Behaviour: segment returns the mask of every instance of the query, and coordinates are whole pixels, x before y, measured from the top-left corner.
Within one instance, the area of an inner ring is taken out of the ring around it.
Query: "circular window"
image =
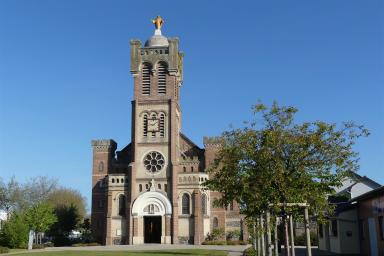
[[[147,171],[153,172],[153,173],[161,170],[164,166],[165,162],[164,158],[159,152],[153,151],[152,151],[145,156],[144,161],[144,165]]]

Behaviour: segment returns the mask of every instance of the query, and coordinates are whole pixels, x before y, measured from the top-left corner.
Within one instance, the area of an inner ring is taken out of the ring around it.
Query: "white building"
[[[346,178],[341,186],[336,189],[336,195],[334,198],[339,197],[343,197],[344,201],[334,202],[337,204],[335,216],[329,219],[328,223],[318,225],[319,249],[322,250],[340,254],[360,254],[360,249],[359,226],[357,209],[356,204],[352,204],[353,199],[377,188],[381,186],[381,185],[365,176],[362,176],[355,174],[350,178]]]

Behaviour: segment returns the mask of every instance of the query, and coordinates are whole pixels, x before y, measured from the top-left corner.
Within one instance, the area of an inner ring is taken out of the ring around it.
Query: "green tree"
[[[46,203],[40,203],[36,204],[30,208],[25,212],[25,218],[24,218],[30,229],[34,231],[35,232],[46,232],[57,220],[57,218],[54,212],[54,209],[50,204]]]
[[[50,193],[46,201],[50,203],[55,207],[53,208],[58,209],[62,207],[66,208],[70,208],[72,205],[77,208],[77,214],[78,212],[80,218],[82,219],[85,217],[86,213],[86,201],[79,191],[72,189],[64,188],[60,188]]]
[[[270,204],[285,203],[309,203],[311,212],[321,217],[332,210],[327,201],[327,196],[334,193],[334,188],[340,185],[345,177],[358,170],[358,154],[353,151],[353,146],[357,138],[368,135],[368,131],[363,127],[350,122],[341,125],[331,124],[322,121],[295,123],[294,119],[297,109],[293,107],[281,107],[275,103],[269,108],[262,104],[253,106],[254,120],[246,124],[244,128],[234,129],[223,133],[221,140],[221,147],[210,171],[211,178],[206,184],[207,188],[223,193],[218,203],[225,206],[235,200],[240,204],[242,212],[251,218],[260,214],[267,209]],[[275,212],[282,210],[276,207]]]
[[[4,224],[1,230],[0,235],[0,241],[1,245],[11,248],[26,248],[28,240],[28,226],[25,221],[23,216],[20,214],[16,213],[12,213],[9,218]]]
[[[53,241],[56,246],[61,246],[70,244],[69,236],[70,232],[78,227],[80,223],[81,217],[78,212],[77,206],[73,205],[67,206],[56,206],[54,211],[57,218],[57,222],[52,225],[48,233],[53,237]]]

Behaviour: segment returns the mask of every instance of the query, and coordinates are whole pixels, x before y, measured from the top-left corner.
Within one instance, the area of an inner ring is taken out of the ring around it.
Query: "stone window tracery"
[[[202,213],[205,215],[207,215],[207,196],[204,194],[202,194],[201,202],[202,204]]]
[[[164,157],[159,152],[153,151],[147,154],[144,159],[144,165],[146,170],[151,172],[154,173],[159,171],[164,167],[165,163]]]
[[[183,193],[182,200],[182,214],[190,214],[190,199],[189,195],[185,193],[184,195]]]
[[[125,202],[125,197],[124,195],[120,195],[118,199],[118,210],[119,210],[118,212],[119,216],[125,216],[125,209],[126,211]]]

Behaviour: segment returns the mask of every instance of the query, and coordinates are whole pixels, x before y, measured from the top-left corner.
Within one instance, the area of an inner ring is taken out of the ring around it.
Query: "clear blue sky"
[[[90,143],[91,139],[112,138],[117,141],[119,150],[130,142],[132,78],[129,72],[129,40],[135,38],[145,40],[154,33],[150,19],[160,14],[166,21],[162,34],[180,37],[181,50],[185,52],[184,83],[182,87],[183,132],[201,146],[203,135],[218,135],[232,124],[239,126],[251,117],[250,107],[259,99],[268,104],[275,100],[284,105],[293,105],[300,109],[298,120],[322,120],[338,123],[351,120],[366,126],[372,133],[370,137],[359,141],[355,148],[361,155],[361,174],[384,184],[384,1],[353,0],[291,1],[95,1],[69,0],[43,1],[27,0],[0,0],[0,177],[7,180],[14,175],[20,182],[34,176],[45,175],[58,179],[62,185],[80,190],[90,201],[92,152]]]

